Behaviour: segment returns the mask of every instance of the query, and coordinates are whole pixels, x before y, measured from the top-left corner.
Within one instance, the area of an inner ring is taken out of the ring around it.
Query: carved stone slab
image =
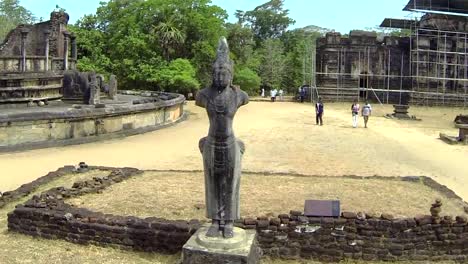
[[[339,217],[340,215],[340,201],[336,200],[306,200],[305,202],[304,213],[305,216],[316,216],[335,217]]]

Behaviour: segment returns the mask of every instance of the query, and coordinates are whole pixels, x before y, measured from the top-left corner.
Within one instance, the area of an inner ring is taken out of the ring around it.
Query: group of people
[[[273,89],[269,91],[271,92],[270,93],[271,101],[274,102],[276,101],[276,97],[278,96],[280,101],[283,101],[283,93],[284,93],[282,89],[276,90],[278,89]],[[265,97],[265,90],[263,87],[261,90],[261,97]]]
[[[368,121],[370,116],[372,112],[372,108],[369,102],[366,100],[364,105],[361,107],[356,98],[351,106],[352,120],[352,124],[353,128],[357,128],[358,126],[359,115],[359,111],[364,120],[364,127],[367,128]],[[318,125],[322,126],[323,124],[324,105],[321,99],[320,97],[315,105],[316,115],[316,125]]]

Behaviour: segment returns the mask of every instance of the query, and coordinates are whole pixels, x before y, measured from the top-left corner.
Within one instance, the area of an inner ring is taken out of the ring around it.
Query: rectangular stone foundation
[[[182,252],[182,264],[258,264],[261,253],[261,249],[257,246],[256,237],[256,230],[241,230],[245,233],[246,239],[241,245],[234,248],[208,247],[199,242],[199,237],[207,231],[207,227],[202,227],[191,237],[183,247]],[[223,243],[224,238],[219,238],[220,244]]]

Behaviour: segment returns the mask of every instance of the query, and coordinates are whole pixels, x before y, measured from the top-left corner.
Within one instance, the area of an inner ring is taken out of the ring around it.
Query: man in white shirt
[[[365,104],[362,108],[361,115],[363,116],[364,120],[365,128],[367,128],[368,119],[372,112],[372,108],[370,104],[369,104],[367,100],[366,99]]]
[[[275,102],[277,91],[276,89],[271,89],[273,90],[270,90],[271,101],[274,102]]]

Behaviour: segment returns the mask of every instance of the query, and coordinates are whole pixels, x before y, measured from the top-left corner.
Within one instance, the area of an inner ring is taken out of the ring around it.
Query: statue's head
[[[226,38],[222,37],[219,42],[217,51],[217,55],[216,60],[213,65],[213,87],[219,90],[222,90],[230,85],[232,81],[233,75],[233,63],[229,57],[229,49],[228,44]]]

